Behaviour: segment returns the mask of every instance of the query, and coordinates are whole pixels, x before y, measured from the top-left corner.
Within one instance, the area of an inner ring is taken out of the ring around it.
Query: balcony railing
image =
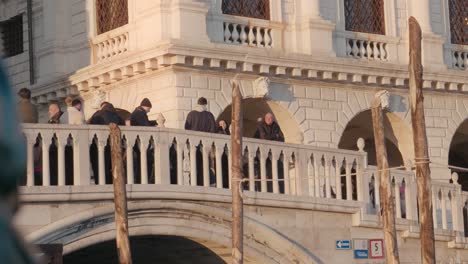
[[[222,15],[213,15],[208,22],[210,29],[208,33],[213,41],[220,42],[232,45],[237,45],[260,48],[282,48],[282,37],[281,37],[283,26],[281,23],[272,21],[252,18],[235,16],[222,14]]]
[[[94,64],[102,61],[106,61],[117,56],[119,56],[129,51],[129,33],[128,26],[123,26],[97,36],[92,40],[92,48]]]
[[[452,62],[452,68],[455,69],[460,70],[464,70],[468,69],[468,46],[458,45],[452,45],[452,47],[450,51],[450,58]]]

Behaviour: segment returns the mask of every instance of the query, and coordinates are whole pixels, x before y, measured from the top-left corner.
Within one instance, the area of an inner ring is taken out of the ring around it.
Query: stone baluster
[[[354,39],[350,40],[352,41],[352,51],[354,58],[358,58],[360,57],[358,53],[359,53],[358,45],[358,41]]]
[[[376,171],[374,174],[374,192],[376,209],[379,210],[380,210],[380,173]]]
[[[231,39],[232,34],[231,33],[230,28],[229,30],[230,23],[225,22],[224,25],[224,40],[226,43],[230,43],[232,42]]]
[[[176,144],[177,166],[177,184],[180,185],[184,185],[184,178],[183,161],[184,147],[185,145],[181,139],[178,139]]]
[[[248,166],[249,184],[249,190],[251,191],[255,191],[255,179],[254,160],[256,152],[255,152],[254,148],[249,148],[248,153]]]
[[[335,175],[336,193],[336,199],[342,199],[342,195],[341,180],[341,176],[342,158],[340,157],[335,157]]]
[[[270,30],[267,28],[262,29],[264,30],[264,45],[266,48],[270,48],[271,47],[271,43],[272,39],[270,34]]]
[[[313,159],[309,156],[307,156],[306,167],[307,165],[307,173],[308,191],[310,196],[314,197],[315,195],[315,190],[314,186],[315,180],[315,168]],[[303,180],[301,179],[297,179],[301,181]]]
[[[324,162],[325,170],[325,198],[331,198],[331,192],[330,173],[330,169],[332,162],[330,158],[326,157],[325,158],[325,164]]]
[[[33,134],[27,133],[26,134],[26,140],[27,146],[26,144],[27,150],[27,172],[26,185],[29,186],[34,186],[34,153],[33,148],[34,150],[34,144],[36,143],[36,139]]]
[[[261,148],[260,151],[260,164],[261,188],[261,192],[267,192],[267,183],[266,164],[266,160],[268,157],[268,153],[265,149]]]
[[[367,42],[366,51],[366,56],[368,60],[369,58],[369,60],[373,58],[373,49],[372,51],[373,42],[369,41]]]
[[[255,38],[254,32],[253,34],[253,28],[255,27],[249,26],[248,40],[248,44],[251,46],[255,45],[254,44]]]
[[[346,199],[348,200],[352,200],[352,177],[351,173],[352,163],[347,160],[346,161],[345,169],[346,179]]]
[[[80,185],[82,186],[89,185],[91,181],[90,172],[91,171],[90,164],[90,154],[89,150],[90,142],[92,142],[92,139],[90,140],[89,130],[80,130],[75,132],[72,136],[73,136],[73,160],[74,164],[73,168],[74,174],[74,185]]]
[[[223,184],[222,165],[222,156],[224,152],[224,147],[221,143],[217,143],[216,146],[216,187],[219,188],[223,188]]]
[[[232,35],[232,40],[234,44],[235,42],[235,44],[239,43],[239,37],[238,24],[234,23],[232,24],[233,28]]]
[[[135,137],[132,137],[127,134],[126,137],[126,156],[127,172],[126,170],[127,176],[127,184],[134,184],[134,172],[133,153],[133,146],[135,141]]]
[[[233,188],[232,187],[232,155],[231,150],[228,146],[227,152],[228,156],[228,180],[229,182],[228,181],[229,189]]]
[[[141,180],[141,184],[148,184],[148,168],[147,157],[148,143],[148,139],[145,137],[141,137],[140,135],[140,140],[139,144],[140,148],[140,170]]]
[[[385,43],[381,43],[382,50],[381,53],[382,60],[387,60],[388,58],[387,44]]]
[[[289,166],[290,158],[289,153],[285,151],[283,151],[283,167],[284,185],[284,193],[287,195],[291,193],[290,189],[291,185],[290,178]]]
[[[447,194],[446,190],[442,189],[440,193],[441,195],[440,200],[441,206],[442,224],[442,228],[443,230],[447,230],[448,229],[447,214],[447,210],[446,203],[448,196],[448,192]]]
[[[43,173],[42,171],[43,182],[43,186],[50,186],[50,159],[49,155],[50,141],[52,137],[52,134],[48,133],[41,133],[42,139],[42,165]]]
[[[438,195],[438,192],[436,192],[434,187],[432,187],[432,193],[433,215],[433,221],[434,229],[435,231],[438,227],[437,210],[436,196]]]
[[[155,184],[171,184],[170,169],[170,165],[169,150],[172,143],[172,137],[168,137],[167,133],[159,133],[159,137],[155,138],[154,143],[154,155],[155,177]]]
[[[401,205],[400,188],[400,179],[399,179],[396,177],[394,177],[394,188],[395,196],[394,194],[395,200],[395,204],[396,218],[402,218],[401,209]]]
[[[67,136],[61,133],[58,133],[56,142],[57,146],[57,150],[58,178],[58,186],[64,186],[65,184],[65,147],[67,143]]]
[[[242,45],[246,45],[248,44],[246,40],[247,40],[247,33],[245,32],[245,28],[248,27],[244,25],[240,25],[240,42]]]
[[[348,57],[352,56],[352,40],[350,39],[346,39],[346,54]]]
[[[107,143],[107,139],[103,136],[99,136],[98,139],[97,146],[98,144],[98,183],[99,185],[103,185],[106,184],[105,179],[105,148]]]
[[[413,196],[412,189],[412,179],[407,178],[405,181],[405,205],[406,219],[411,220],[416,220],[417,218],[413,215],[413,211],[412,207],[415,206],[416,208],[416,201],[412,201],[412,194]]]
[[[364,169],[365,157],[361,157],[363,158],[358,158],[356,161],[356,181],[357,189],[356,187],[357,195],[357,200],[360,201],[368,202],[369,200],[369,196],[368,184],[363,180],[364,174]]]
[[[196,154],[196,149],[195,140],[191,140],[190,143],[190,185],[192,186],[196,186],[197,184],[197,173]]]
[[[319,197],[321,196],[320,183],[320,173],[321,159],[321,155],[319,158],[318,155],[314,155],[313,159],[314,175],[314,195],[315,197]]]
[[[209,156],[211,148],[211,146],[206,142],[205,141],[202,147],[203,168],[203,185],[204,187],[208,187],[210,186],[209,167]]]
[[[279,193],[279,189],[278,166],[278,156],[275,150],[273,148],[271,151],[272,175],[272,177],[273,193],[277,194]]]
[[[360,48],[360,57],[363,58],[367,58],[367,55],[365,45],[366,41],[362,40],[359,40]]]
[[[256,31],[257,35],[256,33],[257,36],[256,37],[257,47],[261,47],[263,44],[262,45],[263,40],[263,37],[261,32],[261,28],[257,27],[256,26],[257,33]]]

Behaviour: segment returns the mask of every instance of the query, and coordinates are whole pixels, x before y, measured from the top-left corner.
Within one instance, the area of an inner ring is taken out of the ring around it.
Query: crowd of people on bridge
[[[65,100],[66,108],[63,112],[59,102],[50,102],[48,110],[48,124],[60,124],[79,125],[83,124],[100,125],[106,125],[113,123],[123,126],[134,126],[157,127],[159,123],[155,120],[150,120],[148,114],[152,108],[152,102],[145,97],[129,116],[122,116],[110,102],[102,102],[99,110],[94,113],[87,122],[84,117],[82,100],[68,97]],[[230,126],[226,120],[221,120],[217,122],[214,116],[207,108],[208,102],[206,98],[200,96],[194,109],[188,113],[185,122],[184,129],[194,131],[230,135]],[[268,112],[264,117],[259,119],[254,137],[260,139],[284,142],[284,136],[272,113]],[[18,93],[19,99],[18,110],[23,123],[38,123],[38,111],[36,107],[31,101],[31,91],[23,87]],[[41,182],[42,160],[42,146],[38,138],[34,147],[34,156],[36,183]],[[57,148],[52,144],[50,150],[51,183],[53,186],[57,179]],[[91,146],[91,165],[93,174],[98,174],[97,161],[97,151],[96,146]],[[215,156],[214,151],[210,151],[210,184],[214,184],[215,178]],[[112,182],[110,171],[110,148],[106,147],[106,157],[105,161],[106,171],[106,182]],[[171,162],[171,178],[176,178],[176,156],[175,149],[171,148],[170,158]],[[140,149],[135,144],[134,151],[135,176],[140,175],[139,167]],[[71,143],[65,149],[66,163],[73,163]],[[202,166],[197,166],[197,182],[201,184],[203,177]],[[198,164],[202,164],[202,152],[198,145],[196,159]],[[154,151],[148,149],[148,163],[151,164],[154,159]],[[151,181],[154,176],[153,168],[148,168],[148,173]],[[66,176],[72,175],[71,166],[67,166]],[[228,175],[227,166],[223,166],[223,174]],[[227,156],[223,156],[223,164],[227,164]],[[68,177],[67,182],[72,181],[73,177]],[[257,157],[254,164],[258,165],[259,161]],[[247,166],[248,160],[242,162]],[[94,177],[97,184],[97,177]],[[247,167],[244,172],[247,173]]]

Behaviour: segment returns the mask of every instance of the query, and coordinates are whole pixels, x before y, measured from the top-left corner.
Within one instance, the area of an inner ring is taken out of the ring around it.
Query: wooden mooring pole
[[[232,177],[231,181],[232,191],[232,264],[243,264],[243,203],[241,193],[242,184],[241,180],[243,179],[242,174],[242,126],[243,128],[242,120],[243,116],[242,107],[242,97],[237,81],[232,81],[232,119],[231,123],[232,127],[231,141],[232,153],[232,158],[231,162],[232,166]]]
[[[416,168],[417,197],[419,208],[420,233],[421,243],[421,263],[426,264],[435,264],[435,248],[434,231],[432,209],[432,196],[430,178],[429,160],[425,120],[423,101],[422,85],[423,79],[423,71],[421,51],[422,32],[418,22],[414,17],[409,17],[409,75],[410,97],[411,112]]]
[[[130,264],[132,263],[129,239],[128,224],[127,199],[126,194],[126,186],[124,180],[121,141],[121,133],[119,127],[115,124],[111,122],[110,127],[111,160],[112,167],[114,194],[115,215],[116,231],[116,242],[118,255],[120,264]]]
[[[385,91],[378,93],[372,104],[372,118],[375,144],[377,165],[379,171],[380,183],[379,190],[380,188],[381,208],[381,212],[383,220],[383,227],[385,250],[386,254],[385,256],[387,264],[399,264],[399,254],[398,250],[396,229],[395,222],[395,202],[401,202],[399,201],[395,201],[395,197],[392,191],[391,181],[391,177],[388,164],[387,151],[385,144],[384,128],[382,104],[382,98],[389,94]]]

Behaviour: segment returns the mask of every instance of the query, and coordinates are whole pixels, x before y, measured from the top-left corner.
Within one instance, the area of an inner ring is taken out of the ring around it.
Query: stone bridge
[[[374,167],[367,165],[367,154],[362,151],[353,151],[244,139],[244,172],[248,181],[244,186],[243,196],[245,205],[244,232],[246,263],[383,263],[383,260],[354,260],[352,250],[335,250],[335,241],[341,239],[382,238],[381,220],[377,213],[379,209],[379,178]],[[224,135],[208,134],[172,129],[123,127],[122,137],[129,204],[129,229],[132,237],[147,236],[183,237],[206,247],[221,259],[229,263],[230,253],[231,197],[229,168],[230,138]],[[22,206],[14,222],[29,241],[39,244],[63,244],[65,257],[115,238],[114,210],[108,144],[109,128],[101,126],[24,125],[24,133],[27,139],[28,167],[26,180],[20,189]],[[453,183],[432,181],[437,263],[468,263],[468,241],[465,237],[466,229],[466,203],[468,196],[453,178]],[[392,170],[391,175],[395,192],[398,236],[398,242],[402,263],[420,263],[420,246],[414,173],[410,170]]]

